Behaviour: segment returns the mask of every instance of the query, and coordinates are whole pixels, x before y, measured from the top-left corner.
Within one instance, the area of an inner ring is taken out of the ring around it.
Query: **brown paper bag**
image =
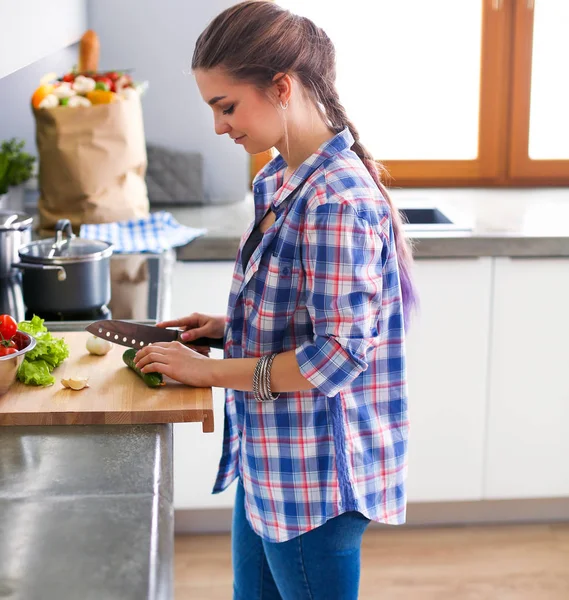
[[[81,224],[112,222],[148,216],[149,206],[145,178],[147,162],[141,103],[138,95],[110,104],[95,105],[88,107],[58,107],[54,109],[33,109],[36,122],[36,138],[39,156],[39,177],[40,195],[39,202],[40,228],[43,232],[52,231],[58,219],[68,218],[77,234]]]
[[[150,284],[150,276],[148,266],[148,260],[146,256],[133,256],[123,255],[114,257],[110,264],[112,296],[109,305],[113,318],[143,320],[148,319],[148,303]]]

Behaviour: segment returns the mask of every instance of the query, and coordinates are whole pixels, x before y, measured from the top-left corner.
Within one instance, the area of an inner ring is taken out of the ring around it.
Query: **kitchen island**
[[[173,597],[173,534],[172,425],[114,426],[5,427],[0,433],[0,597],[34,600],[116,600],[169,599]]]
[[[156,425],[117,425],[25,426],[2,427],[0,433],[0,597],[27,600],[163,600],[173,598],[173,428],[171,424]],[[174,254],[170,251],[160,255],[117,257],[116,264],[139,262],[131,277],[119,277],[112,283],[113,317],[151,324],[163,319],[168,311]],[[54,321],[45,323],[53,333],[82,330],[90,321]],[[195,435],[201,435],[200,425],[195,425]]]

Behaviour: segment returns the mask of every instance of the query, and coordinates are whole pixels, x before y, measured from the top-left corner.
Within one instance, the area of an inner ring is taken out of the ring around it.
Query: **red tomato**
[[[11,354],[15,354],[17,352],[17,348],[11,347],[0,346],[0,356],[6,356]]]
[[[105,76],[112,80],[113,82],[119,79],[120,75],[118,72],[117,72],[112,71],[105,74]]]
[[[66,82],[73,83],[75,79],[75,74],[73,73],[68,73],[63,76],[62,81]]]
[[[10,340],[15,334],[17,330],[17,322],[9,315],[5,314],[0,316],[0,340]]]
[[[98,75],[94,77],[94,79],[97,83],[101,83],[105,84],[107,92],[108,91],[113,91],[114,83],[110,78],[102,75]]]

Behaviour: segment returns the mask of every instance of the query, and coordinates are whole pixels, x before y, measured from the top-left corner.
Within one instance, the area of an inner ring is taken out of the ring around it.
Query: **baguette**
[[[98,69],[99,56],[100,50],[100,43],[97,34],[92,30],[87,30],[80,40],[79,57],[79,72],[82,73],[91,72],[96,73]]]

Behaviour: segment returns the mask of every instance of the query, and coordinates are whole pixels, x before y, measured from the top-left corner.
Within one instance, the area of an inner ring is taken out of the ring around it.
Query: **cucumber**
[[[123,360],[126,365],[141,377],[147,386],[153,388],[165,385],[162,374],[156,372],[150,373],[144,373],[134,365],[134,361],[137,351],[138,350],[130,348],[123,353]]]

